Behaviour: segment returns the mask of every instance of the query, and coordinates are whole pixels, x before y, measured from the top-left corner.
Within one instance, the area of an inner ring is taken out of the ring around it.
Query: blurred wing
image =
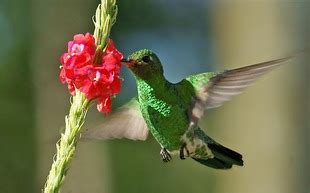
[[[132,99],[129,103],[121,107],[114,113],[104,119],[103,123],[93,128],[86,130],[82,135],[83,138],[98,139],[114,139],[127,138],[133,140],[146,140],[149,132],[148,128],[143,118],[139,107],[139,103],[136,99]]]
[[[212,77],[211,77],[207,84],[201,87],[198,93],[197,98],[193,101],[190,113],[194,120],[199,120],[203,116],[206,110],[214,108],[219,107],[225,102],[230,100],[236,95],[240,94],[246,88],[250,85],[258,78],[262,75],[280,65],[284,62],[292,58],[293,57],[287,57],[285,58],[279,59],[261,63],[235,69],[222,72]]]

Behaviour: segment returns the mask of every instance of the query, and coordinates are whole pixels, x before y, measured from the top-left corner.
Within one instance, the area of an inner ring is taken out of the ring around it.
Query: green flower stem
[[[61,134],[61,138],[56,145],[57,152],[56,154],[43,191],[45,193],[55,193],[59,192],[61,186],[69,169],[69,165],[71,161],[75,151],[78,141],[80,137],[80,131],[84,123],[88,109],[90,105],[90,101],[85,97],[85,95],[76,89],[76,95],[72,97],[72,103],[70,109],[69,115],[65,119],[66,127],[65,132]],[[100,5],[97,8],[95,17],[94,21],[95,28],[94,35],[96,47],[97,47],[94,62],[98,64],[101,63],[102,55],[106,49],[111,29],[116,20],[117,12],[116,0],[102,0]]]
[[[76,95],[72,97],[72,103],[70,108],[69,115],[65,119],[66,127],[65,132],[61,134],[61,138],[56,145],[57,152],[55,157],[44,189],[44,193],[57,193],[59,190],[63,182],[69,168],[69,165],[71,161],[76,148],[77,143],[80,136],[79,133],[84,123],[84,122],[90,102],[85,96],[84,94],[76,90]]]

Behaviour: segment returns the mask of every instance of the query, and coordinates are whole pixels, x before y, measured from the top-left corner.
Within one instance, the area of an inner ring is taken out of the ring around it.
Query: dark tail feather
[[[213,168],[220,169],[228,169],[232,167],[232,165],[236,165],[243,166],[243,164],[242,155],[221,145],[216,143],[211,143],[213,144],[208,144],[208,146],[214,155],[214,158],[210,159],[198,159],[193,157],[193,159],[199,162],[200,163]]]
[[[227,163],[215,157],[211,159],[203,159],[191,158],[198,162],[209,167],[217,169],[228,169],[232,168],[232,164]]]

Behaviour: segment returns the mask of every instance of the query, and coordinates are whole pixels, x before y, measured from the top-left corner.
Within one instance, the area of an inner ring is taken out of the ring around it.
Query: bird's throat
[[[147,79],[143,79],[138,77],[136,77],[137,88],[138,90],[138,94],[147,95],[151,95],[149,94],[155,95],[160,98],[161,98],[162,95],[166,94],[168,89],[169,89],[170,83],[166,80],[164,76],[154,76]]]

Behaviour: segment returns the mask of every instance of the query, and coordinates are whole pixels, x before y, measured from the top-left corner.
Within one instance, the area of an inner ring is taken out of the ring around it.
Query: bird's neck
[[[158,98],[160,98],[165,95],[171,86],[171,83],[167,81],[163,75],[159,75],[161,76],[153,76],[150,78],[146,79],[142,79],[138,77],[136,77],[137,86],[138,92],[138,94],[145,97],[150,95],[155,96]]]

